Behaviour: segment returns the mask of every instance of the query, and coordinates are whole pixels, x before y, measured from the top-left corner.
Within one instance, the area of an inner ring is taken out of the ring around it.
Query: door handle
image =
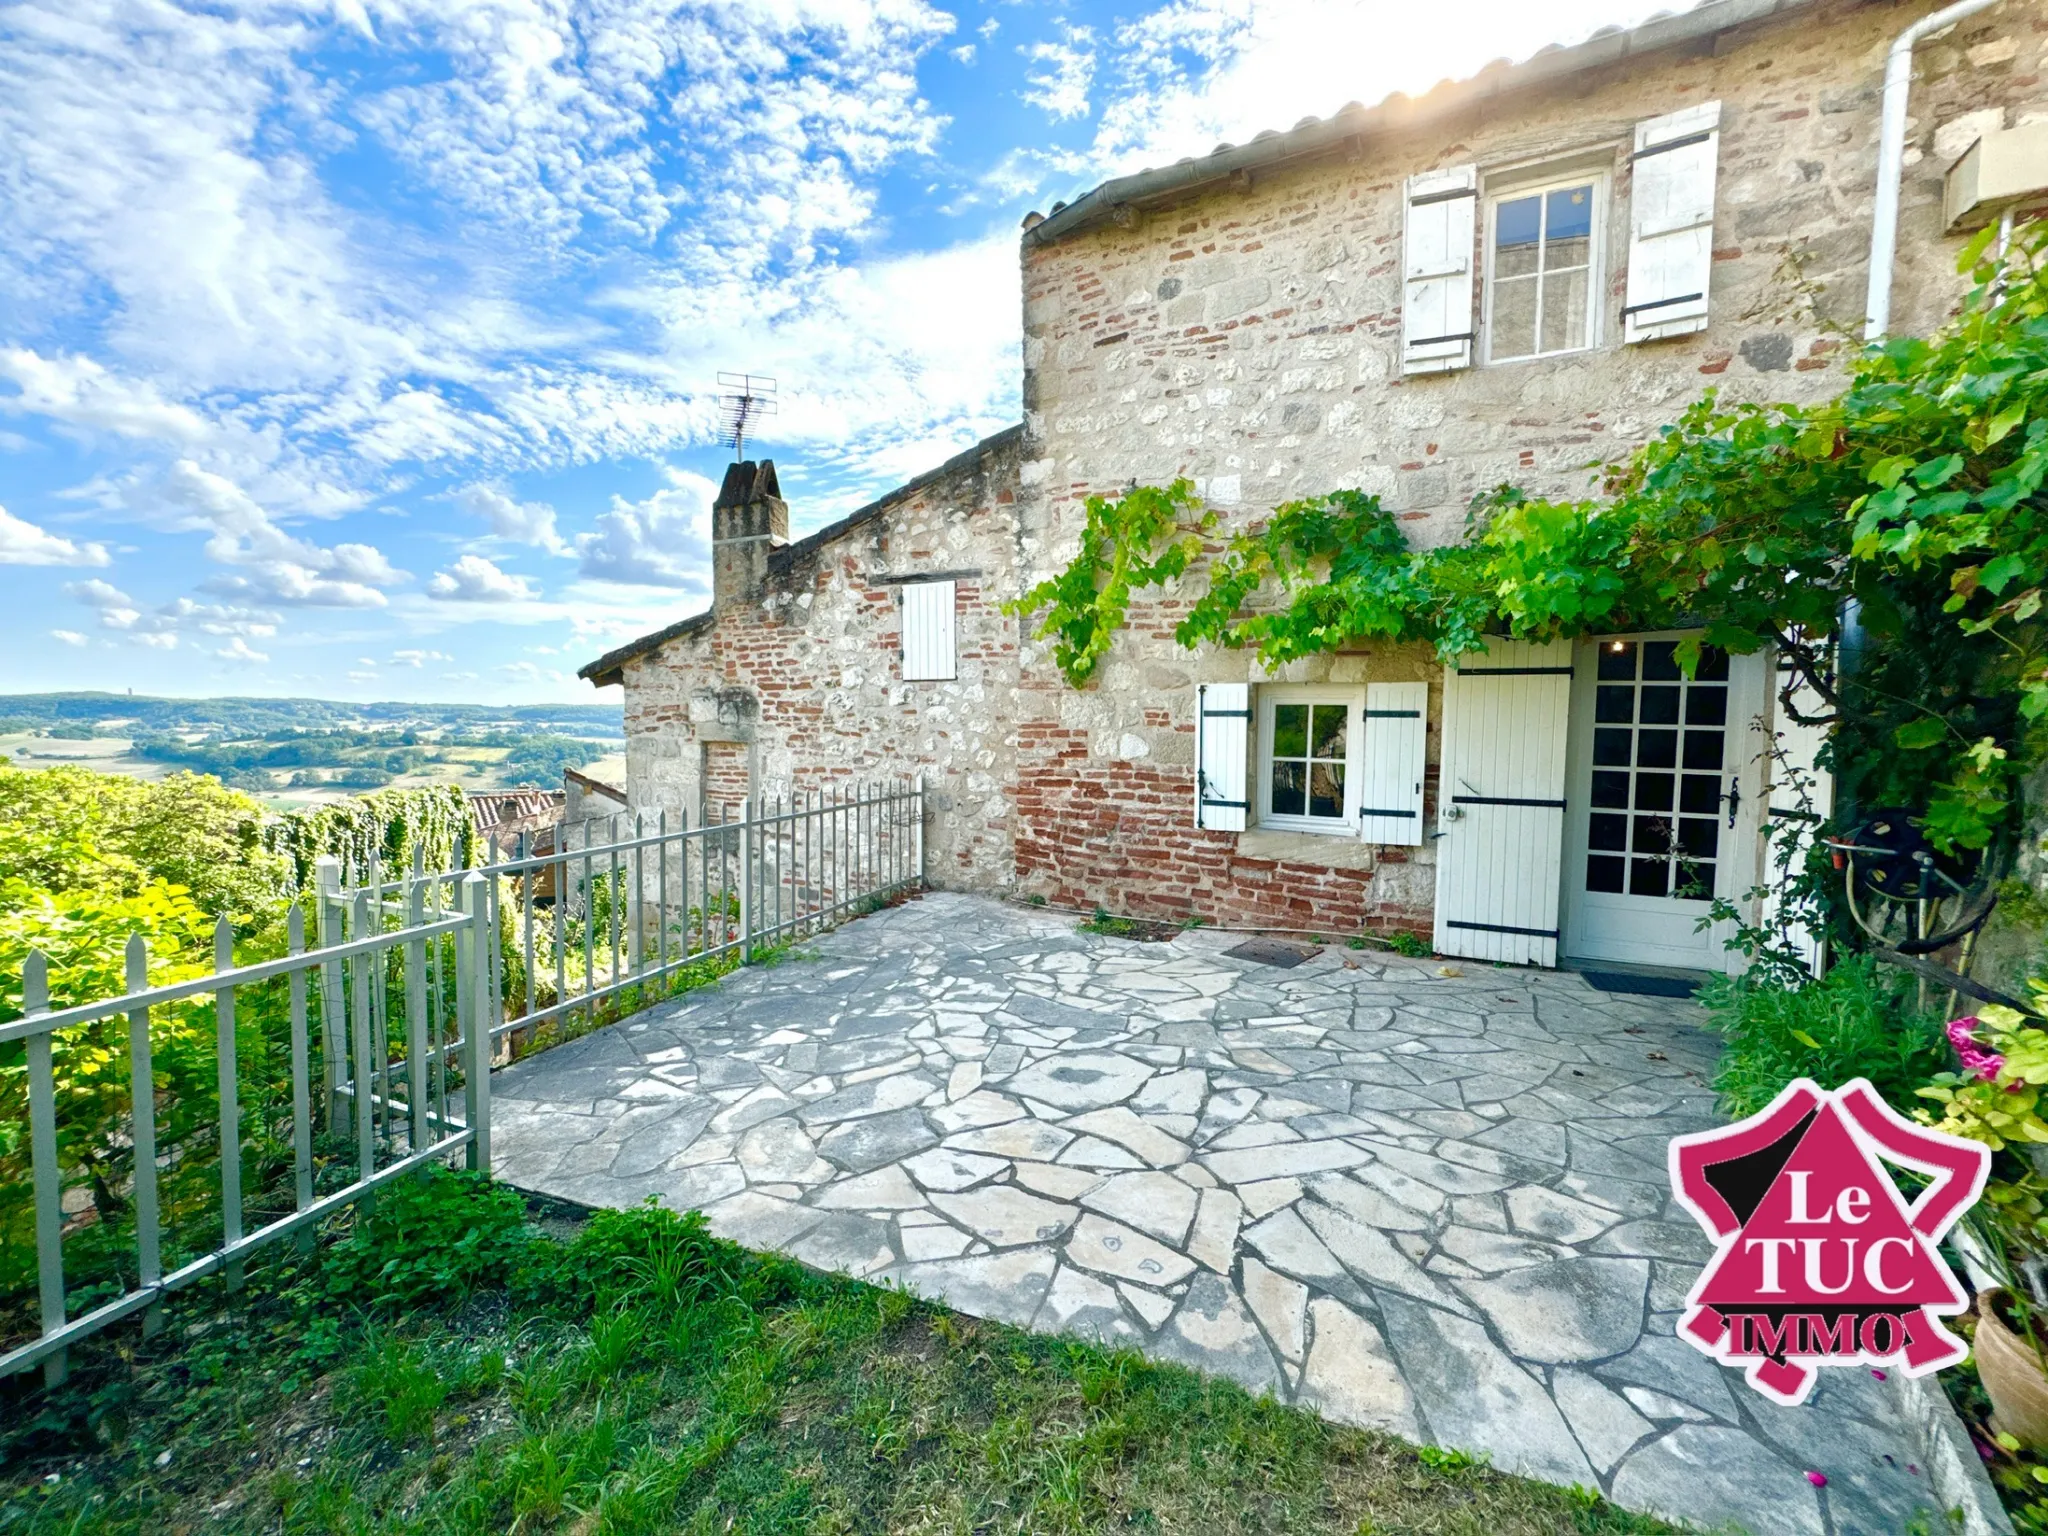
[[[1728,808],[1728,826],[1732,830],[1736,825],[1741,798],[1739,776],[1731,776],[1727,793],[1724,798]]]

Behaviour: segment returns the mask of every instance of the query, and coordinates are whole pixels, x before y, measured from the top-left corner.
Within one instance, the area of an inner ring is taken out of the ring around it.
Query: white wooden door
[[[1716,897],[1740,902],[1755,883],[1763,781],[1761,763],[1764,658],[1708,651],[1689,679],[1675,659],[1682,632],[1582,640],[1577,646],[1565,874],[1565,951],[1574,958],[1711,970],[1726,970],[1736,958],[1725,948],[1726,925],[1705,923]]]
[[[1438,823],[1434,945],[1440,953],[1554,967],[1558,954],[1560,876],[1572,662],[1570,642],[1543,643],[1497,640],[1446,668]]]

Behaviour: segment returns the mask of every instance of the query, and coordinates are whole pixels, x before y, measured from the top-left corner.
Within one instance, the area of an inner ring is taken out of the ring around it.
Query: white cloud
[[[558,532],[556,510],[546,503],[517,501],[500,487],[486,484],[473,484],[459,491],[454,498],[464,511],[486,520],[497,537],[543,549],[552,554],[568,554],[570,549]]]
[[[49,630],[50,635],[65,645],[76,648],[89,645],[89,636],[79,632],[62,628]]]
[[[164,480],[165,495],[213,530],[204,547],[210,559],[246,572],[209,581],[209,590],[289,605],[347,608],[380,608],[388,602],[383,590],[408,580],[376,547],[356,542],[323,547],[289,534],[237,483],[186,458],[173,463]]]
[[[127,438],[196,444],[214,435],[209,424],[197,411],[167,399],[149,384],[117,376],[97,360],[81,355],[46,357],[23,347],[0,348],[0,379],[14,385],[13,394],[0,394],[0,409],[43,416],[69,427]]]
[[[977,48],[976,44],[968,43],[949,50],[949,55],[957,62],[964,66],[971,66],[976,62]]]
[[[673,468],[667,472],[671,484],[637,503],[615,495],[610,509],[598,515],[593,530],[576,538],[581,574],[589,579],[636,585],[684,588],[701,594],[709,591],[710,541],[710,508],[718,487],[705,476]]]
[[[1095,33],[1091,27],[1061,23],[1061,38],[1057,41],[1043,40],[1019,47],[1019,53],[1034,65],[1027,73],[1028,88],[1020,93],[1024,100],[1041,108],[1056,121],[1086,116],[1090,109],[1089,93],[1096,72]]]
[[[11,515],[4,506],[0,506],[0,565],[69,566],[107,566],[111,559],[104,545],[97,543],[80,543],[48,532],[40,527]]]
[[[239,636],[235,636],[227,645],[216,650],[214,654],[223,659],[232,662],[250,664],[264,664],[270,660],[268,654],[254,650]]]
[[[491,560],[475,554],[466,554],[432,578],[428,585],[430,595],[441,600],[482,603],[503,603],[528,601],[538,597],[538,592],[526,578],[503,571]]]
[[[123,633],[136,643],[165,650],[176,648],[181,635],[193,632],[216,637],[230,637],[235,642],[276,635],[281,617],[275,612],[238,605],[206,604],[183,597],[148,610],[122,590],[96,577],[66,585],[65,593],[98,613],[102,627]]]
[[[565,681],[567,675],[562,671],[543,668],[531,661],[518,661],[498,666],[495,670],[517,681],[529,683],[559,683]]]
[[[415,649],[403,649],[394,651],[390,659],[391,664],[420,669],[428,662],[446,662],[454,660],[452,656],[437,650]]]

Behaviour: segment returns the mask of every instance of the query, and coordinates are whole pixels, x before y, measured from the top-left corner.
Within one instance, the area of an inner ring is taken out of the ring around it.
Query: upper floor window
[[[1547,356],[1587,349],[1597,342],[1597,304],[1605,179],[1584,174],[1553,183],[1520,187],[1488,196],[1487,207],[1486,335],[1488,361],[1497,362]]]

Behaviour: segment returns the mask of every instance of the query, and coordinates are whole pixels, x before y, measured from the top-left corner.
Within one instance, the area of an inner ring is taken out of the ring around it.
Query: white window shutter
[[[1568,716],[1573,667],[1570,641],[1534,642],[1494,639],[1482,651],[1466,654],[1446,669],[1441,750],[1434,946],[1441,953],[1519,964],[1556,965],[1558,951]]]
[[[1385,845],[1418,846],[1422,843],[1423,786],[1425,769],[1428,683],[1411,683],[1372,683],[1367,686],[1363,739],[1363,769],[1359,792],[1360,835],[1364,842]]]
[[[1699,332],[1708,324],[1721,103],[1714,101],[1636,124],[1632,162],[1631,235],[1623,314],[1626,343]]]
[[[906,584],[902,589],[902,677],[907,681],[953,680],[956,676],[955,610],[955,581],[947,580]]]
[[[1477,168],[1469,165],[1418,174],[1407,181],[1403,268],[1404,274],[1402,372],[1413,374],[1465,368],[1471,364],[1474,335],[1473,265],[1477,196]]]
[[[1214,831],[1243,831],[1247,826],[1250,686],[1242,683],[1211,684],[1198,687],[1196,826]]]

